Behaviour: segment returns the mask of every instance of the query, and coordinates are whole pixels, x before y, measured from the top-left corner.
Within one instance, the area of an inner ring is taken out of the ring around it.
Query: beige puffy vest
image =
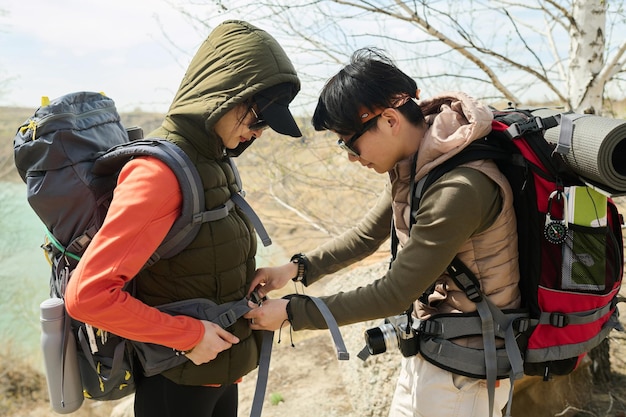
[[[480,282],[483,293],[497,306],[502,309],[515,308],[519,307],[521,301],[518,286],[519,276],[516,222],[514,213],[512,192],[507,180],[492,161],[472,161],[463,165],[478,170],[486,175],[499,185],[503,197],[502,210],[492,225],[486,230],[471,237],[459,250],[458,256],[472,271]],[[415,314],[422,319],[434,314],[475,311],[476,307],[456,285],[446,272],[435,281],[434,292],[428,296],[428,305],[415,301]],[[410,211],[409,185],[397,180],[392,189],[394,204],[394,222],[401,247],[407,242]],[[408,169],[405,163],[396,168],[401,171]],[[399,177],[406,177],[399,172]]]

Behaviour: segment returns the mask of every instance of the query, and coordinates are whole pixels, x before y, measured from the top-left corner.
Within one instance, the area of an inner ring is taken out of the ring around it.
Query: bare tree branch
[[[610,61],[606,63],[602,71],[598,74],[598,78],[601,82],[606,83],[617,74],[626,69],[626,59],[624,58],[626,53],[626,41],[621,44],[621,45],[614,55]]]
[[[568,21],[570,26],[576,27],[576,31],[580,29],[576,26],[577,24],[571,12],[554,0],[544,0],[545,2],[553,7],[561,13],[564,18]],[[543,8],[544,11],[547,11],[547,8]],[[558,20],[560,19],[555,19]]]
[[[519,102],[517,98],[500,80],[493,70],[481,60],[462,45],[459,44],[434,28],[425,20],[419,17],[416,13],[411,10],[400,0],[396,0],[396,4],[405,10],[406,12],[412,15],[408,18],[402,18],[416,23],[424,29],[427,33],[436,38],[456,51],[473,63],[484,72],[498,90],[510,101]]]
[[[275,201],[283,207],[290,211],[294,213],[306,223],[316,229],[331,237],[335,235],[325,228],[320,224],[295,207],[289,204],[284,200],[277,196],[274,192],[273,186],[274,185],[270,184],[269,191],[270,194]]]

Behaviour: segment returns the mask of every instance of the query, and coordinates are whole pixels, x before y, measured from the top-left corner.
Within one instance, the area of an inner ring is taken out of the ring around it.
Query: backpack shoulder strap
[[[236,204],[249,217],[260,236],[265,246],[271,245],[271,240],[257,215],[241,194],[233,194],[229,200],[222,206],[212,210],[202,210],[205,206],[204,193],[202,182],[194,164],[183,150],[172,142],[162,139],[153,138],[138,140],[114,147],[99,157],[94,164],[93,173],[97,175],[109,175],[120,170],[123,165],[135,156],[150,156],[155,157],[167,164],[177,177],[183,197],[181,213],[159,247],[147,262],[147,266],[153,265],[160,259],[166,259],[175,255],[187,246],[196,236],[202,223],[219,220],[227,216]],[[239,176],[235,166],[230,164],[240,185]]]
[[[219,219],[227,216],[229,211],[232,207],[227,205],[211,211],[201,211],[205,206],[204,193],[202,182],[194,165],[184,151],[173,143],[162,139],[145,139],[131,142],[112,148],[96,160],[92,172],[97,175],[109,175],[117,171],[132,158],[138,156],[150,156],[155,157],[167,164],[177,177],[183,197],[181,213],[155,253],[148,262],[148,266],[154,264],[158,259],[170,257],[178,253],[190,243],[196,236],[202,223]]]
[[[453,169],[463,164],[473,161],[487,159],[491,159],[497,161],[509,161],[514,164],[523,164],[523,159],[516,160],[512,154],[497,146],[486,137],[472,143],[459,153],[436,167],[417,182],[413,188],[411,204],[411,222],[413,223],[423,195],[427,188],[442,176]]]
[[[243,190],[240,174],[232,157],[228,157],[228,161],[233,171],[238,186],[240,191],[231,195],[231,199],[248,217],[251,222],[252,222],[255,229],[259,235],[264,246],[269,246],[272,242],[260,219],[244,198],[245,194]]]

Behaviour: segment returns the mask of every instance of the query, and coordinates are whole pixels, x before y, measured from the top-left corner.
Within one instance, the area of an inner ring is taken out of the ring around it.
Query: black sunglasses
[[[254,117],[255,117],[256,121],[248,125],[249,130],[254,131],[259,131],[267,129],[269,126],[268,122],[262,118],[262,115],[258,114],[257,113],[252,106],[250,106],[248,111],[253,113]]]
[[[337,143],[339,147],[343,150],[347,152],[351,155],[358,158],[360,155],[358,151],[353,148],[354,143],[375,124],[382,113],[377,115],[363,124],[362,129],[351,137],[346,141],[339,139]]]

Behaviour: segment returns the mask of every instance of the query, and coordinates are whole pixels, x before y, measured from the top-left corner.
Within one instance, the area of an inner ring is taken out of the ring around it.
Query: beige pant
[[[489,407],[486,380],[480,380],[454,374],[437,367],[424,360],[420,354],[409,358],[402,358],[402,366],[390,410],[389,417],[489,417]],[[499,380],[499,386],[495,392],[493,417],[500,417],[508,399],[510,384],[509,379]]]

